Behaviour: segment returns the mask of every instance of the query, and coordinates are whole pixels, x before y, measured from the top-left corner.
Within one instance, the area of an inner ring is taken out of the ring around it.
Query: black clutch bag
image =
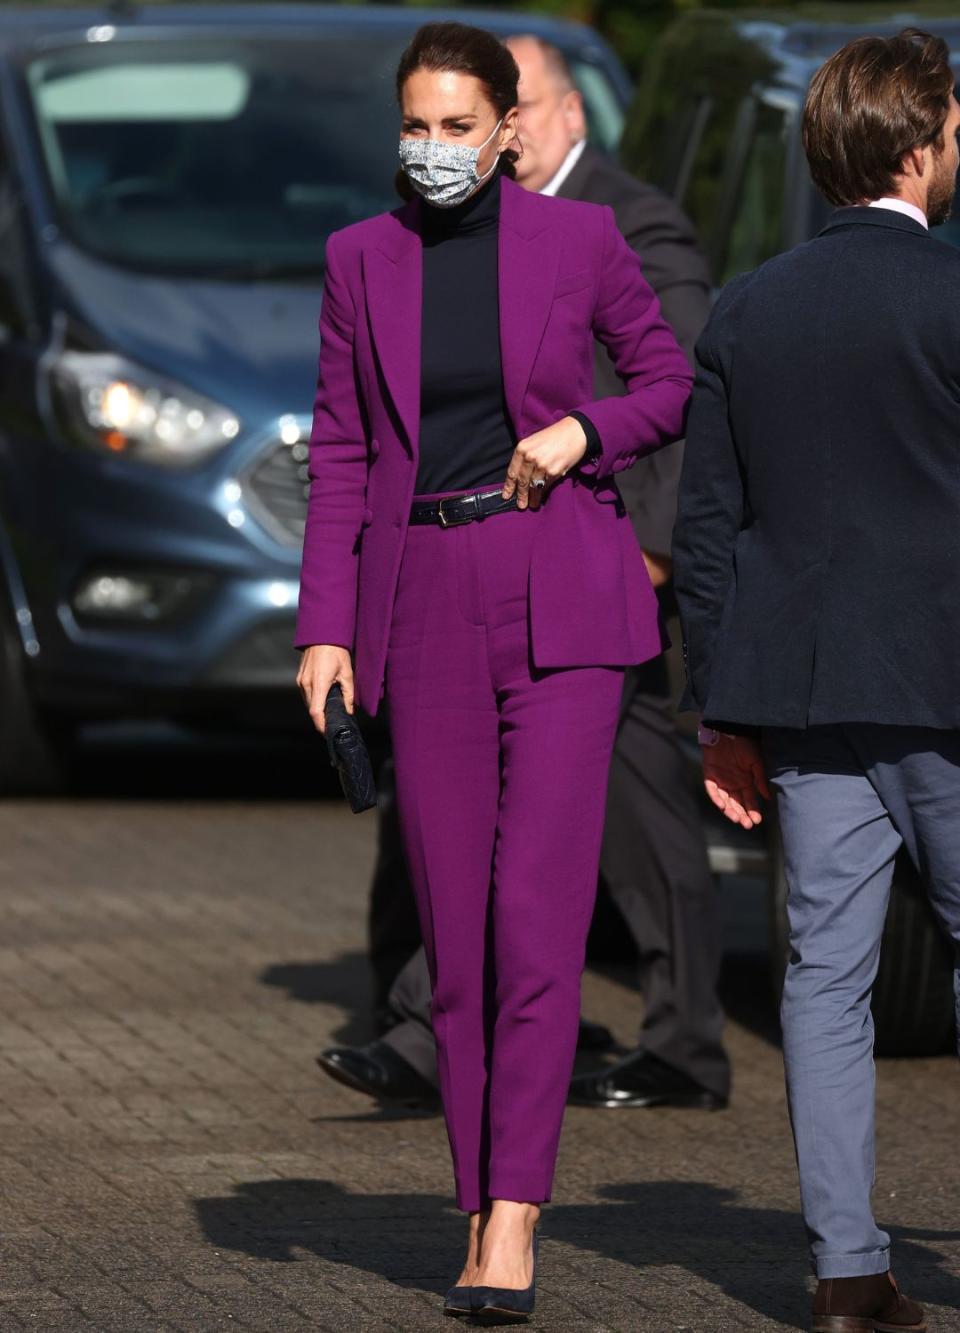
[[[325,705],[325,737],[331,764],[337,771],[343,792],[354,813],[360,813],[376,805],[377,794],[370,758],[357,722],[346,710],[340,684],[334,684],[329,691]]]

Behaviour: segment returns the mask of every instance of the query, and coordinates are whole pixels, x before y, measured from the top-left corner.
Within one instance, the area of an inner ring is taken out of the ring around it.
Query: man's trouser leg
[[[389,1045],[425,1079],[435,1087],[439,1086],[437,1068],[436,1046],[431,1023],[431,986],[425,951],[422,945],[400,971],[389,994],[390,1008],[401,1017],[401,1021],[380,1039]]]
[[[639,984],[645,1004],[638,1044],[723,1098],[730,1093],[730,1066],[721,1041],[724,1017],[716,990],[722,950],[718,893],[710,870],[700,812],[688,777],[687,766],[675,725],[663,658],[628,670],[609,782],[600,873],[637,946]]]
[[[421,946],[421,935],[414,897],[401,844],[392,757],[388,751],[377,768],[378,806],[378,849],[371,887],[368,917],[368,955],[374,982],[374,1006],[378,1015],[387,1008],[389,993],[405,964]],[[381,748],[388,744],[383,739]]]
[[[875,1081],[870,993],[876,974],[894,861],[902,841],[883,803],[839,727],[823,727],[802,731],[770,731],[763,735],[767,770],[776,795],[785,858],[791,950],[781,1007],[788,1099],[799,1167],[801,1202],[818,1278],[845,1277],[881,1273],[889,1268],[889,1236],[875,1225],[870,1200],[874,1177]]]
[[[956,1000],[958,1044],[960,1048],[960,731],[861,724],[844,728],[900,834],[929,895],[933,907],[954,948],[954,984]]]
[[[874,1165],[874,1110],[873,1029],[869,1006],[896,852],[903,842],[914,861],[960,962],[960,732],[861,723],[798,732],[775,731],[764,734],[768,771],[777,794],[786,861],[792,952],[782,1006],[788,1090],[800,1172],[802,1202],[819,1277],[857,1276],[884,1271],[889,1266],[888,1237],[876,1228],[869,1205]],[[960,998],[960,967],[954,978]]]

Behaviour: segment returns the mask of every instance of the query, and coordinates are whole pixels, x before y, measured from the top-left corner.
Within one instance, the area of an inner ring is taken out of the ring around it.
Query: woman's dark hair
[[[408,78],[417,70],[457,72],[473,76],[482,83],[491,102],[502,119],[518,102],[519,70],[512,54],[499,38],[484,29],[456,22],[437,22],[423,25],[417,31],[401,56],[396,75],[396,91],[398,103],[402,102],[403,89]],[[501,152],[499,171],[514,179],[519,152],[511,148]],[[405,198],[412,198],[414,193],[402,169],[396,179],[397,191]]]
[[[913,28],[891,38],[868,36],[851,41],[827,61],[816,74],[809,89],[803,114],[803,142],[815,184],[832,204],[853,205],[894,194],[905,155],[913,149],[932,145],[939,151],[954,86],[947,45],[942,39]]]

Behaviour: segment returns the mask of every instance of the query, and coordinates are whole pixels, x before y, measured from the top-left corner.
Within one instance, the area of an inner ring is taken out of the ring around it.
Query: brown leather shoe
[[[826,1279],[820,1281],[814,1298],[811,1333],[906,1333],[925,1333],[927,1326],[923,1308],[901,1295],[892,1274],[888,1272],[869,1276]]]

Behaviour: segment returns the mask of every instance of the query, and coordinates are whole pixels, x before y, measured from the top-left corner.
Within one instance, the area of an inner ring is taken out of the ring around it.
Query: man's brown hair
[[[815,185],[834,205],[855,205],[894,194],[905,155],[914,148],[940,147],[954,86],[947,45],[942,39],[912,27],[891,38],[865,36],[851,41],[827,61],[815,75],[808,93],[803,114],[803,142]]]

